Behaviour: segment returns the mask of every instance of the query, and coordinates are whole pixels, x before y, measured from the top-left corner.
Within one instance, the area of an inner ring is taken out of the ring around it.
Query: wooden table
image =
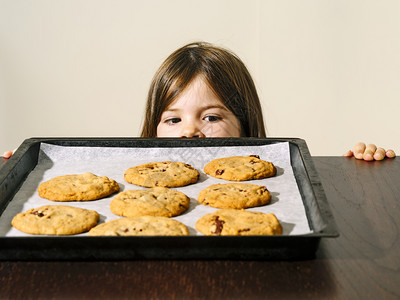
[[[400,158],[390,159],[379,162],[367,162],[341,157],[315,157],[314,162],[322,182],[340,233],[340,237],[322,240],[315,259],[300,261],[164,261],[66,262],[0,262],[0,298],[21,299],[45,299],[49,298],[78,299],[90,299],[94,298],[111,299],[262,299],[270,298],[281,299],[400,299]]]

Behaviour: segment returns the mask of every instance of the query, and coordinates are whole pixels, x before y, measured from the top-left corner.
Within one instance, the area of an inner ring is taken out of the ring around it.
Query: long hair
[[[264,137],[266,136],[261,106],[255,86],[250,74],[242,61],[235,54],[228,50],[203,42],[194,42],[186,45],[172,53],[163,63],[157,71],[152,80],[148,94],[145,116],[141,137],[156,137],[158,124],[165,109],[180,95],[196,76],[200,75],[204,78],[209,87],[213,90],[223,103],[238,119],[241,125],[241,135],[249,137]]]

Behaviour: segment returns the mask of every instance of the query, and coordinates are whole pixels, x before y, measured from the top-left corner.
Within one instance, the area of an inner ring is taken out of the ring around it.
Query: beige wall
[[[147,90],[153,74],[164,58],[177,48],[190,41],[204,40],[230,48],[244,60],[254,77],[261,98],[269,136],[298,137],[306,140],[313,155],[340,155],[359,140],[374,143],[400,151],[400,131],[398,123],[400,95],[400,0],[365,1],[345,0],[270,1],[204,0],[147,1],[95,0],[91,1],[53,0],[11,1],[0,0],[0,151],[16,148],[28,137],[69,136],[138,136],[140,128]]]

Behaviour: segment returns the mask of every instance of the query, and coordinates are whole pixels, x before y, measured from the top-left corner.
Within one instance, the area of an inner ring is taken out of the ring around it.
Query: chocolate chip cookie
[[[53,235],[71,235],[86,232],[97,224],[99,219],[99,215],[96,211],[64,205],[48,205],[33,209],[17,214],[12,220],[12,226],[21,231],[30,234]]]
[[[271,199],[271,195],[265,186],[243,183],[228,183],[224,184],[213,184],[199,192],[198,201],[202,204],[217,208],[226,208],[241,209],[264,205],[269,203]]]
[[[206,235],[277,235],[282,234],[282,227],[275,215],[271,213],[267,214],[260,212],[230,209],[224,209],[205,215],[198,220],[195,226],[197,230]]]
[[[58,176],[40,184],[38,188],[39,197],[54,201],[87,201],[99,199],[110,195],[119,191],[120,188],[117,182],[105,176],[101,177],[88,172],[87,173],[76,175],[68,175]]]
[[[144,164],[130,168],[124,172],[124,178],[127,182],[141,186],[148,187],[178,187],[187,185],[192,183],[196,183],[199,177],[199,172],[190,165],[182,162],[162,161],[164,162],[156,162]]]
[[[258,155],[252,155],[248,156],[236,156],[221,158],[213,160],[207,164],[204,168],[204,172],[209,175],[214,177],[231,181],[243,181],[247,180],[260,179],[270,177],[276,175],[276,167],[270,162],[265,161],[260,159]]]
[[[93,228],[89,231],[89,236],[175,236],[190,235],[187,227],[179,221],[165,217],[143,216],[144,217],[128,218],[124,218],[111,221],[99,225]]]
[[[141,190],[128,190],[120,193],[110,202],[110,208],[113,213],[121,216],[130,217],[136,217],[148,215],[157,216],[171,217],[179,215],[188,209],[190,200],[184,193],[164,187],[157,187]]]

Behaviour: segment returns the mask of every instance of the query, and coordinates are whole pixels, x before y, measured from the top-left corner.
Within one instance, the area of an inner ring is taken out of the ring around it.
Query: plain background
[[[29,137],[130,137],[139,135],[148,87],[157,68],[170,53],[187,43],[199,40],[207,41],[231,49],[245,62],[255,80],[262,103],[269,137],[296,137],[305,139],[312,155],[341,155],[359,140],[400,151],[400,131],[398,122],[400,95],[400,1],[316,0],[271,1],[263,0],[206,0],[198,1],[178,0],[172,1],[74,0],[0,0],[0,151],[13,150]]]

